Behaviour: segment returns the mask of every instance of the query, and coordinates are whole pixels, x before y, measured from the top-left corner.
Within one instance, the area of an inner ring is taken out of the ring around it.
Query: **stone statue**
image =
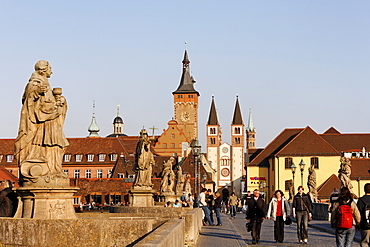
[[[316,180],[316,172],[313,164],[311,164],[309,169],[308,170],[309,173],[308,178],[307,185],[309,189],[309,193],[313,202],[317,202],[317,197]]]
[[[186,176],[185,189],[186,195],[192,194],[191,193],[191,183],[190,185],[191,179],[190,181],[191,176],[189,172]]]
[[[135,166],[134,168],[135,172],[135,176],[134,187],[144,187],[151,188],[153,185],[151,181],[152,170],[152,166],[155,162],[153,155],[150,149],[151,145],[151,142],[145,129],[142,129],[140,133],[140,138],[138,142],[136,147],[135,162]]]
[[[175,177],[172,167],[175,160],[175,159],[176,158],[172,157],[168,160],[169,161],[163,162],[163,167],[161,185],[161,192],[164,193],[173,193],[174,175]]]
[[[341,161],[340,168],[338,171],[338,178],[340,179],[341,183],[341,188],[346,187],[349,189],[352,194],[353,194],[353,187],[351,183],[350,177],[351,173],[351,167],[350,160],[347,158],[343,157],[339,160]]]
[[[18,196],[12,189],[12,182],[6,179],[5,183],[4,188],[0,193],[0,217],[12,217],[14,216],[17,209],[18,203]]]
[[[27,85],[26,85],[22,99],[22,107],[18,135],[15,141],[15,154],[20,170],[20,184],[23,186],[49,186],[53,187],[51,181],[63,179],[65,180],[64,184],[57,182],[58,186],[65,185],[69,186],[69,181],[68,176],[62,171],[62,162],[65,149],[69,144],[62,130],[67,110],[67,102],[62,95],[62,88],[57,88],[51,89],[48,80],[52,73],[51,67],[47,61],[41,60],[35,64],[35,71],[31,76]]]
[[[294,188],[292,180],[290,180],[289,179],[288,184],[289,197],[288,201],[291,202],[293,201],[294,195]]]
[[[182,195],[183,191],[184,183],[184,177],[183,175],[181,166],[178,166],[177,178],[176,189],[176,195]]]

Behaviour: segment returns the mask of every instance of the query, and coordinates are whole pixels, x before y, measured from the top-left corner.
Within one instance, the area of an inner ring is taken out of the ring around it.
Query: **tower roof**
[[[96,122],[95,113],[95,101],[93,104],[93,114],[91,123],[88,129],[89,133],[90,131],[89,137],[99,137],[98,133],[100,130],[100,129]]]
[[[120,116],[120,105],[118,102],[117,109],[117,115],[114,119],[113,124],[123,124],[124,122],[122,118]]]
[[[233,125],[241,125],[245,124],[243,123],[241,111],[238,99],[238,95],[236,98],[236,102],[235,107],[234,114],[232,122]]]
[[[219,123],[216,109],[214,100],[214,96],[212,96],[212,100],[211,105],[209,117],[207,124],[210,125],[219,125]]]
[[[190,62],[188,58],[187,50],[185,50],[184,58],[182,62],[183,64],[183,72],[180,80],[180,84],[176,91],[173,92],[173,94],[193,93],[195,93],[199,96],[200,95],[199,92],[194,89],[194,83],[196,82],[192,76],[190,76],[190,68],[189,66]]]
[[[249,116],[247,130],[249,132],[255,132],[255,129],[253,123],[252,114],[251,107],[249,110]]]

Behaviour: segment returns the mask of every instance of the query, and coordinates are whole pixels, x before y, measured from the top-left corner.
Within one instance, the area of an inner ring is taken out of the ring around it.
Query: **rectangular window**
[[[99,154],[99,162],[104,162],[105,160],[105,154]]]
[[[235,142],[236,144],[240,144],[240,138],[235,138]]]
[[[118,173],[118,178],[124,178],[124,174],[122,173]]]
[[[171,139],[175,139],[175,134],[171,134]]]
[[[113,173],[112,175],[112,169],[109,169],[108,171],[107,178],[112,178]]]
[[[79,198],[80,197],[74,197],[74,204],[79,204],[79,200],[80,202]]]
[[[97,178],[102,178],[103,177],[103,173],[102,169],[98,169],[97,172]]]
[[[216,139],[214,138],[210,138],[211,145],[212,144],[216,144]]]
[[[178,95],[178,98],[183,98],[183,95]]]
[[[163,144],[163,148],[167,148],[167,144],[165,144],[167,143]]]
[[[319,169],[319,161],[318,157],[312,157],[311,160],[311,165],[313,165],[315,169]]]
[[[94,155],[92,154],[88,154],[87,156],[87,160],[88,162],[92,162],[93,160]]]
[[[68,175],[69,174],[69,170],[67,169],[62,170],[64,171],[64,173]]]
[[[293,163],[292,158],[285,158],[285,169],[291,169],[292,163]]]
[[[116,161],[117,157],[117,154],[113,154],[109,155],[111,156],[111,161]]]
[[[80,178],[80,170],[76,169],[78,170],[74,170],[74,178]]]
[[[70,162],[71,156],[71,154],[65,154],[64,157],[64,162]]]
[[[91,178],[91,169],[89,169],[85,171],[85,177],[87,178]]]
[[[13,160],[13,155],[9,155],[5,156],[7,157],[7,162],[12,162]]]
[[[175,144],[173,142],[171,145],[171,148],[175,148]]]
[[[188,98],[193,98],[195,96],[193,95],[188,95]]]
[[[3,155],[0,155],[0,163],[2,161]]]
[[[76,157],[76,162],[81,162],[82,158],[82,155],[81,154],[77,154]]]

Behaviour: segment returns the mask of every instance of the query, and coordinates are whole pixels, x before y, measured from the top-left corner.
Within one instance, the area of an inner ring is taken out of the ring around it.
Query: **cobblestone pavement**
[[[230,219],[229,215],[222,215],[223,225],[221,226],[206,226],[202,228],[197,244],[198,247],[236,247],[252,245],[250,232],[247,232],[245,226],[246,221],[243,213],[237,214],[236,219]],[[258,245],[254,246],[302,246],[318,246],[322,247],[331,246],[335,247],[335,237],[331,230],[318,227],[322,229],[317,229],[309,226],[309,232],[308,245],[303,245],[298,243],[296,229],[296,223],[293,222],[291,226],[285,226],[285,234],[284,243],[275,243],[273,231],[273,220],[265,220],[262,225],[261,235],[261,239]],[[358,242],[354,242],[352,247],[356,247],[360,246]]]

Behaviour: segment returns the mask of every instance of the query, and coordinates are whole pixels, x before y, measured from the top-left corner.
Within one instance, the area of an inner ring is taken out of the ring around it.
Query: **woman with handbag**
[[[308,244],[308,224],[309,218],[312,218],[312,204],[311,199],[309,195],[304,193],[304,187],[299,185],[298,189],[298,193],[294,196],[292,208],[293,208],[293,217],[296,218],[297,222],[297,234],[299,242],[299,243]]]
[[[276,190],[274,194],[274,196],[271,200],[269,204],[269,207],[267,215],[267,219],[270,219],[271,216],[274,221],[274,238],[277,243],[283,243],[284,237],[284,222],[288,222],[287,218],[289,218],[290,212],[290,208],[287,200],[285,199],[284,194],[281,190]]]

